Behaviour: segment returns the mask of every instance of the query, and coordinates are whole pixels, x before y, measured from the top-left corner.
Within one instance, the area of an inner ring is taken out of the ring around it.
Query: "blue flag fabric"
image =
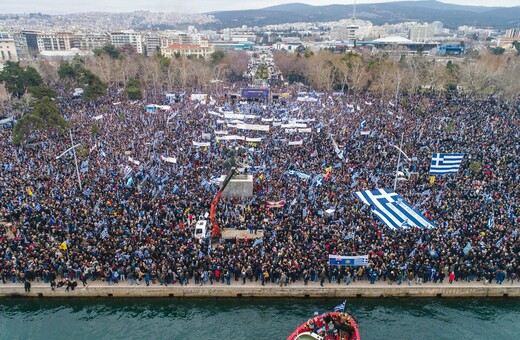
[[[432,156],[430,171],[430,175],[436,175],[455,174],[458,172],[459,168],[465,154],[452,154],[434,153]]]
[[[365,191],[355,192],[355,196],[365,203],[366,205],[371,206],[373,214],[391,229],[400,229],[408,227],[430,228],[434,227],[434,224],[426,218],[417,210],[410,206],[401,196],[389,189],[379,189],[371,191],[367,190]]]

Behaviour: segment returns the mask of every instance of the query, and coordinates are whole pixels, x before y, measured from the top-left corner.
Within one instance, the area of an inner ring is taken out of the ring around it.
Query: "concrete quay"
[[[192,284],[181,286],[177,283],[166,287],[158,284],[151,284],[147,287],[144,283],[131,285],[126,282],[109,285],[104,282],[92,282],[84,288],[80,281],[75,290],[67,292],[63,286],[52,291],[49,284],[41,282],[33,282],[30,293],[25,292],[23,284],[0,284],[0,297],[39,297],[43,298],[84,297],[111,297],[128,298],[132,297],[155,298],[205,298],[209,297],[224,298],[256,297],[267,298],[353,298],[359,297],[368,298],[403,297],[407,298],[418,297],[435,297],[458,298],[481,297],[520,297],[520,282],[505,282],[501,285],[493,283],[485,285],[479,282],[459,282],[439,284],[428,283],[419,285],[415,284],[390,285],[385,282],[378,282],[372,285],[365,281],[352,283],[348,286],[344,284],[326,284],[322,287],[316,283],[310,283],[306,286],[301,283],[296,283],[281,287],[275,284],[268,284],[261,286],[259,282],[247,283],[243,285],[239,282],[233,281],[230,286],[219,283],[201,286]]]

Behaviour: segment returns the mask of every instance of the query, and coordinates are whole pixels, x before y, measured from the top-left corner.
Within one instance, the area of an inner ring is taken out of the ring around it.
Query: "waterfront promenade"
[[[85,287],[80,284],[74,291],[65,291],[65,287],[56,288],[53,292],[49,285],[42,282],[34,282],[29,293],[25,293],[23,284],[6,284],[0,285],[0,297],[102,297],[161,297],[165,298],[180,297],[220,297],[225,298],[258,297],[270,298],[285,297],[320,297],[324,298],[383,297],[520,297],[520,284],[517,280],[512,284],[506,281],[501,285],[497,284],[484,284],[480,282],[459,282],[439,284],[429,283],[408,285],[407,283],[390,285],[386,282],[378,282],[371,284],[367,281],[353,283],[349,285],[333,283],[320,287],[319,283],[310,283],[306,286],[302,283],[296,283],[281,287],[276,284],[268,284],[261,286],[259,282],[247,283],[243,285],[237,281],[229,285],[218,283],[203,286],[191,284],[184,286],[177,284],[165,287],[158,284],[149,284],[151,286],[123,283],[108,285],[104,282],[94,282]]]

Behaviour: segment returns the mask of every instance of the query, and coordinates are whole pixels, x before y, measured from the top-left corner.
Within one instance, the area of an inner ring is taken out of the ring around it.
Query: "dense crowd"
[[[57,159],[62,152],[71,147],[70,136],[39,132],[21,146],[12,145],[12,128],[6,125],[0,128],[0,219],[0,275],[3,283],[41,280],[54,286],[74,288],[77,282],[105,281],[109,284],[125,281],[140,284],[199,284],[230,283],[287,284],[295,281],[346,284],[360,280],[412,284],[430,281],[447,284],[458,280],[500,283],[520,279],[518,227],[519,217],[519,154],[520,112],[518,102],[506,102],[493,98],[475,98],[462,94],[401,94],[397,101],[387,102],[366,93],[339,96],[332,93],[314,93],[315,101],[297,101],[297,88],[280,88],[289,94],[271,102],[244,102],[214,93],[205,103],[186,99],[150,113],[144,112],[147,102],[129,101],[114,93],[94,102],[64,96],[57,101],[60,111],[71,124],[81,177],[80,190],[72,151]],[[228,173],[222,162],[228,148],[244,147],[247,152],[242,157],[254,179],[253,197],[222,198],[217,209],[217,221],[222,227],[263,232],[263,239],[222,239],[217,244],[193,238],[194,222],[208,216],[211,202],[219,187],[213,176]],[[355,191],[393,187],[398,151],[391,145],[399,145],[403,135],[402,150],[412,158],[401,169],[409,178],[398,182],[396,191],[436,225],[432,229],[409,228],[391,230],[374,217],[370,209],[352,195]],[[429,168],[433,152],[465,153],[459,173],[430,179]],[[370,255],[368,267],[329,267],[328,255]],[[233,119],[224,119],[224,112],[257,116],[244,119],[247,124],[270,125],[270,132],[238,129]],[[262,138],[262,142],[216,141],[223,134]],[[307,126],[302,130],[280,127],[293,119]],[[281,208],[266,208],[266,201],[286,203]],[[288,174],[290,170],[310,175],[308,179]],[[211,144],[207,146],[193,146],[193,142]],[[21,115],[14,109],[5,114]],[[302,145],[288,144],[301,139]],[[176,163],[164,159],[176,157]]]

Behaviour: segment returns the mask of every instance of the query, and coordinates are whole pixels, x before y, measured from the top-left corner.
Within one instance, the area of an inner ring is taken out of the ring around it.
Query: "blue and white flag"
[[[324,176],[323,174],[319,174],[313,178],[310,185],[311,187],[314,186],[318,187],[322,185],[323,183]]]
[[[495,247],[500,248],[502,246],[504,239],[504,237],[501,238],[496,242]]]
[[[415,248],[411,251],[413,252],[410,252],[409,257],[415,257],[417,250],[417,248]]]
[[[463,249],[463,253],[466,254],[472,249],[471,244],[468,242],[466,246]]]
[[[347,256],[333,255],[329,255],[329,264],[331,265],[342,266],[368,266],[369,264],[368,255],[358,256]]]
[[[366,120],[363,120],[360,124],[360,125],[359,129],[362,130],[365,126],[366,128],[367,123]]]
[[[372,212],[386,225],[392,229],[399,229],[409,227],[430,228],[434,227],[434,224],[426,218],[417,210],[412,207],[399,195],[391,190],[385,189],[378,189],[371,191],[367,190],[354,193],[361,201],[372,208]]]
[[[464,156],[464,154],[451,154],[433,153],[430,170],[430,175],[435,175],[456,174],[458,171],[461,163]]]
[[[345,309],[346,305],[346,301],[342,302],[339,306],[338,304],[334,309],[335,312],[343,312]]]
[[[261,238],[259,238],[254,241],[252,245],[254,247],[263,243],[263,237]]]
[[[108,236],[109,236],[107,228],[104,228],[104,229],[101,234],[101,238],[104,239]]]
[[[298,178],[306,180],[310,178],[311,176],[307,174],[300,172],[292,170],[289,170],[285,172],[285,174],[293,176],[297,176]]]
[[[352,239],[354,239],[355,235],[352,231],[351,233],[349,233],[345,236],[344,240],[346,241]]]
[[[494,225],[494,211],[489,218],[487,225],[488,228],[492,228]]]

